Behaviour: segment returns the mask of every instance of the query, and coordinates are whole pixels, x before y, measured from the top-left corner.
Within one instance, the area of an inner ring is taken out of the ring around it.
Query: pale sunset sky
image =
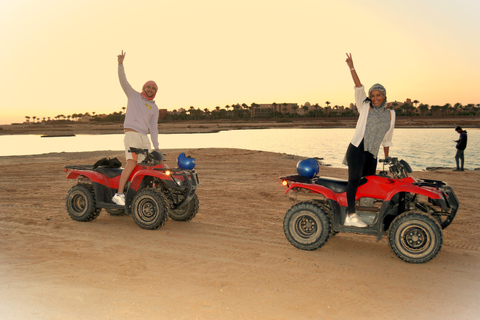
[[[119,84],[117,73],[117,56],[122,50],[126,51],[125,68],[128,81],[138,92],[146,80],[155,80],[160,87],[156,99],[158,107],[170,110],[189,107],[214,109],[237,103],[314,103],[349,106],[353,99],[353,83],[345,60],[347,51],[352,53],[356,69],[363,84],[368,88],[378,81],[386,87],[388,101],[403,101],[408,98],[432,105],[480,103],[480,1],[476,0],[324,0],[153,0],[149,1],[105,0],[0,0],[0,124],[25,121],[25,116],[48,117],[86,112],[99,114],[120,111],[127,100]]]

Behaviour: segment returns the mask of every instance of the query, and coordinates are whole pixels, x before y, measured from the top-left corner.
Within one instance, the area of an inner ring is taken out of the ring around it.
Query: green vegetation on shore
[[[331,107],[328,100],[324,108],[317,104],[311,105],[307,103],[302,106],[294,105],[288,109],[286,103],[281,104],[273,103],[267,107],[261,108],[259,104],[253,103],[249,106],[246,103],[227,105],[223,108],[217,106],[213,110],[196,108],[192,106],[187,109],[172,110],[168,112],[164,109],[161,110],[160,115],[159,122],[197,120],[248,120],[253,119],[264,120],[288,121],[292,119],[345,118],[356,117],[357,113],[354,105],[352,108],[345,108],[342,106],[337,106]],[[480,104],[472,104],[464,105],[457,103],[453,106],[448,103],[442,106],[436,105],[421,104],[416,100],[412,101],[414,102],[401,104],[397,102],[390,103],[390,108],[394,109],[398,117],[442,117],[475,116],[480,115]],[[60,114],[53,118],[49,117],[25,116],[25,123],[41,123],[57,121],[62,122],[92,122],[109,123],[116,122],[123,123],[125,115],[125,107],[122,107],[120,111],[113,112],[109,114],[83,113],[75,113],[71,115],[66,115]]]

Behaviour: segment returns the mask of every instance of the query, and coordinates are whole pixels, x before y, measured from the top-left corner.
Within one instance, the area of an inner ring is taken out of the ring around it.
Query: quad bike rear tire
[[[132,202],[132,215],[134,220],[141,228],[149,230],[154,230],[164,225],[168,218],[169,208],[166,196],[158,190],[149,188],[150,189],[145,189],[137,193]]]
[[[329,239],[331,232],[331,221],[330,217],[321,207],[321,206],[313,201],[305,201],[296,204],[288,210],[284,218],[283,227],[285,235],[289,242],[296,248],[304,250],[316,250],[325,244]]]
[[[389,243],[392,250],[400,259],[410,263],[424,263],[429,261],[435,257],[441,249],[442,243],[441,225],[432,217],[420,211],[408,211],[398,216],[391,225],[389,231]]]
[[[171,209],[169,213],[169,218],[176,221],[189,221],[193,219],[196,215],[198,213],[199,207],[199,201],[197,195],[195,194],[191,201],[182,208],[181,209],[173,210]]]
[[[98,217],[102,208],[96,208],[95,196],[93,189],[90,185],[84,184],[79,184],[72,187],[68,192],[66,198],[66,207],[69,215],[73,220],[82,222],[86,222],[91,221]]]

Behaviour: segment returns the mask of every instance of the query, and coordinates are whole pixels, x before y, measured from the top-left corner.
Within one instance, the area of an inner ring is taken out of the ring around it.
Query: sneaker
[[[364,223],[356,213],[350,214],[352,215],[347,214],[345,221],[344,226],[350,226],[362,228],[367,227],[367,224]]]
[[[118,205],[125,206],[125,196],[124,194],[116,193],[112,199],[112,203],[113,202]]]

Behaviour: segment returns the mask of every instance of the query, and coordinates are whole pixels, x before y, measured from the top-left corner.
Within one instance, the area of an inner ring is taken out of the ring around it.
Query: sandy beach
[[[290,245],[283,234],[282,223],[286,211],[292,204],[285,195],[278,176],[294,173],[298,157],[284,154],[232,149],[191,149],[186,152],[197,159],[197,170],[201,183],[198,190],[201,210],[192,221],[183,223],[170,220],[159,230],[149,231],[139,228],[130,216],[111,216],[104,210],[95,221],[82,223],[71,220],[65,209],[65,195],[75,181],[65,179],[64,164],[92,164],[103,156],[116,156],[124,162],[123,151],[75,153],[60,153],[21,157],[0,157],[0,319],[304,319],[476,319],[480,311],[480,218],[478,214],[480,171],[453,172],[449,170],[414,172],[415,177],[446,181],[453,187],[460,201],[460,209],[453,223],[444,230],[444,244],[438,256],[426,264],[416,265],[403,262],[392,253],[385,238],[378,242],[371,236],[351,234],[337,234],[323,247],[314,252],[301,251]],[[346,179],[346,169],[322,167],[320,175]],[[168,165],[174,167],[176,155],[186,150],[166,150]]]

